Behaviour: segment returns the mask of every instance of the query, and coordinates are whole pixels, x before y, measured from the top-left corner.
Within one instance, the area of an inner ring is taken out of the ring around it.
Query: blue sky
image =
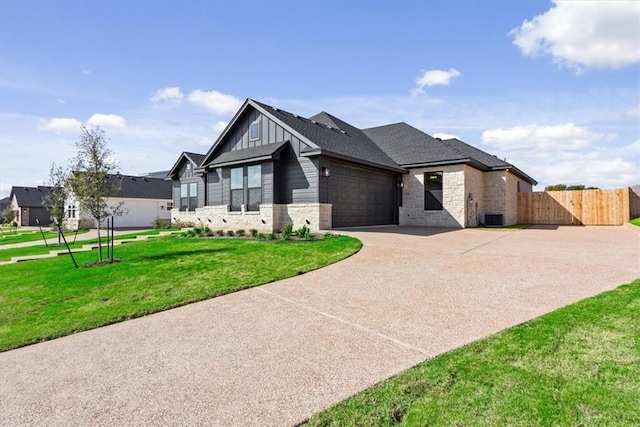
[[[183,150],[205,153],[245,98],[250,97],[305,116],[325,110],[361,128],[404,121],[434,136],[452,135],[511,162],[539,181],[538,189],[557,182],[616,188],[640,183],[640,2],[610,1],[593,2],[507,1],[360,1],[342,2],[270,1],[199,2],[191,1],[0,1],[0,197],[7,196],[12,185],[43,185],[52,162],[64,165],[73,155],[81,124],[103,127],[122,173],[130,174],[169,169]]]

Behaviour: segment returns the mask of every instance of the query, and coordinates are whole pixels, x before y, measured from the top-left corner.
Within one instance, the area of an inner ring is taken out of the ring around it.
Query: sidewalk
[[[43,245],[44,243],[42,239],[39,240],[5,245],[0,245],[0,250],[9,249],[32,246]],[[75,241],[81,241],[86,240],[97,239],[98,235],[96,229],[91,229],[86,233],[78,234]],[[139,229],[123,229],[114,231],[114,236],[141,232],[150,230],[147,228],[141,228]],[[68,243],[73,242],[75,231],[69,231],[64,233]],[[21,227],[17,232],[34,231],[32,230],[39,231],[37,227]],[[47,239],[47,244],[52,245],[58,245],[58,237],[55,238]],[[106,230],[101,229],[101,237],[106,237]],[[48,227],[47,229],[42,231],[49,231]]]

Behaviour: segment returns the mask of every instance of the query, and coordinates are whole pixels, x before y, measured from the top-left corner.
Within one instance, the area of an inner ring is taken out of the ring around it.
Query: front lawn
[[[631,219],[630,222],[632,224],[638,226],[640,226],[640,217],[636,217],[638,218]]]
[[[345,235],[311,241],[273,241],[230,239],[183,239],[172,237],[160,237],[142,242],[134,242],[116,247],[116,256],[122,258],[121,262],[99,267],[74,269],[69,256],[20,263],[0,267],[0,351],[6,350],[137,317],[304,273],[344,259],[361,249],[361,242]],[[97,259],[96,251],[75,254],[79,264]]]
[[[42,240],[42,233],[38,230],[31,230],[27,231],[19,231],[14,234],[4,234],[0,235],[0,245],[4,245],[27,242],[33,241]],[[43,230],[44,235],[46,239],[53,239],[58,237],[58,233],[56,232],[47,231]],[[64,234],[68,237],[70,235],[72,239],[75,232],[69,232]],[[83,230],[79,230],[78,234],[82,234],[89,231],[85,229]]]
[[[640,426],[640,279],[630,284],[582,301],[435,358],[376,385],[315,416],[307,424],[311,426],[389,426],[396,425],[419,426],[584,426],[592,425],[611,426]]]
[[[12,257],[32,255],[47,254],[51,251],[58,250],[66,250],[66,247],[63,242],[62,244],[37,245],[6,249],[0,248],[0,261],[9,261]],[[65,234],[69,246],[72,250],[81,248],[82,246],[90,244],[95,244],[99,241],[97,238],[85,240],[78,240],[73,244],[74,234]],[[145,231],[114,236],[114,240],[118,240],[134,238],[138,236],[147,235],[155,235],[169,230],[147,230]],[[101,238],[103,245],[106,245],[107,239],[104,233]],[[102,249],[104,253],[107,249]],[[118,249],[116,249],[117,254]]]

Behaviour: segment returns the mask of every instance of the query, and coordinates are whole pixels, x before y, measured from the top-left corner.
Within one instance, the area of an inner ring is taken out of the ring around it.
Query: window
[[[181,184],[180,189],[180,210],[183,211],[189,210],[194,212],[197,207],[197,183],[191,183],[189,184]]]
[[[424,209],[429,211],[434,210],[443,210],[442,200],[443,190],[443,172],[429,172],[424,174],[425,203]]]
[[[68,205],[66,211],[66,217],[72,219],[76,219],[76,208],[75,203]]]
[[[261,165],[247,166],[247,178],[248,196],[247,211],[259,211],[259,207],[261,203],[262,198],[261,189],[262,182],[261,169]]]
[[[250,124],[249,131],[249,140],[256,140],[260,138],[260,124],[259,120],[257,120]]]
[[[243,204],[246,204],[246,211],[259,211],[262,200],[262,184],[261,165],[254,165],[250,166],[231,169],[231,202],[230,207],[231,211],[241,211]]]
[[[244,205],[243,167],[231,169],[231,211],[240,211],[243,203]]]
[[[171,201],[169,202],[167,202],[167,210],[169,210],[173,209],[173,202]]]

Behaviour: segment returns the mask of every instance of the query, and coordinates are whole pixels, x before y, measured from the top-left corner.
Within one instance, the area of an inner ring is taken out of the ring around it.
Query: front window
[[[243,167],[231,169],[231,211],[240,211],[243,203],[244,205],[244,198],[243,171]]]
[[[261,187],[262,183],[261,165],[247,166],[247,176],[248,198],[247,211],[259,211],[259,207],[261,203],[262,197]]]
[[[443,172],[429,172],[424,174],[425,205],[424,209],[428,211],[439,210],[443,210],[442,198],[443,194]]]
[[[194,212],[197,207],[198,202],[197,191],[198,183],[191,183],[189,184],[181,184],[180,189],[180,210],[183,211],[189,210]]]

